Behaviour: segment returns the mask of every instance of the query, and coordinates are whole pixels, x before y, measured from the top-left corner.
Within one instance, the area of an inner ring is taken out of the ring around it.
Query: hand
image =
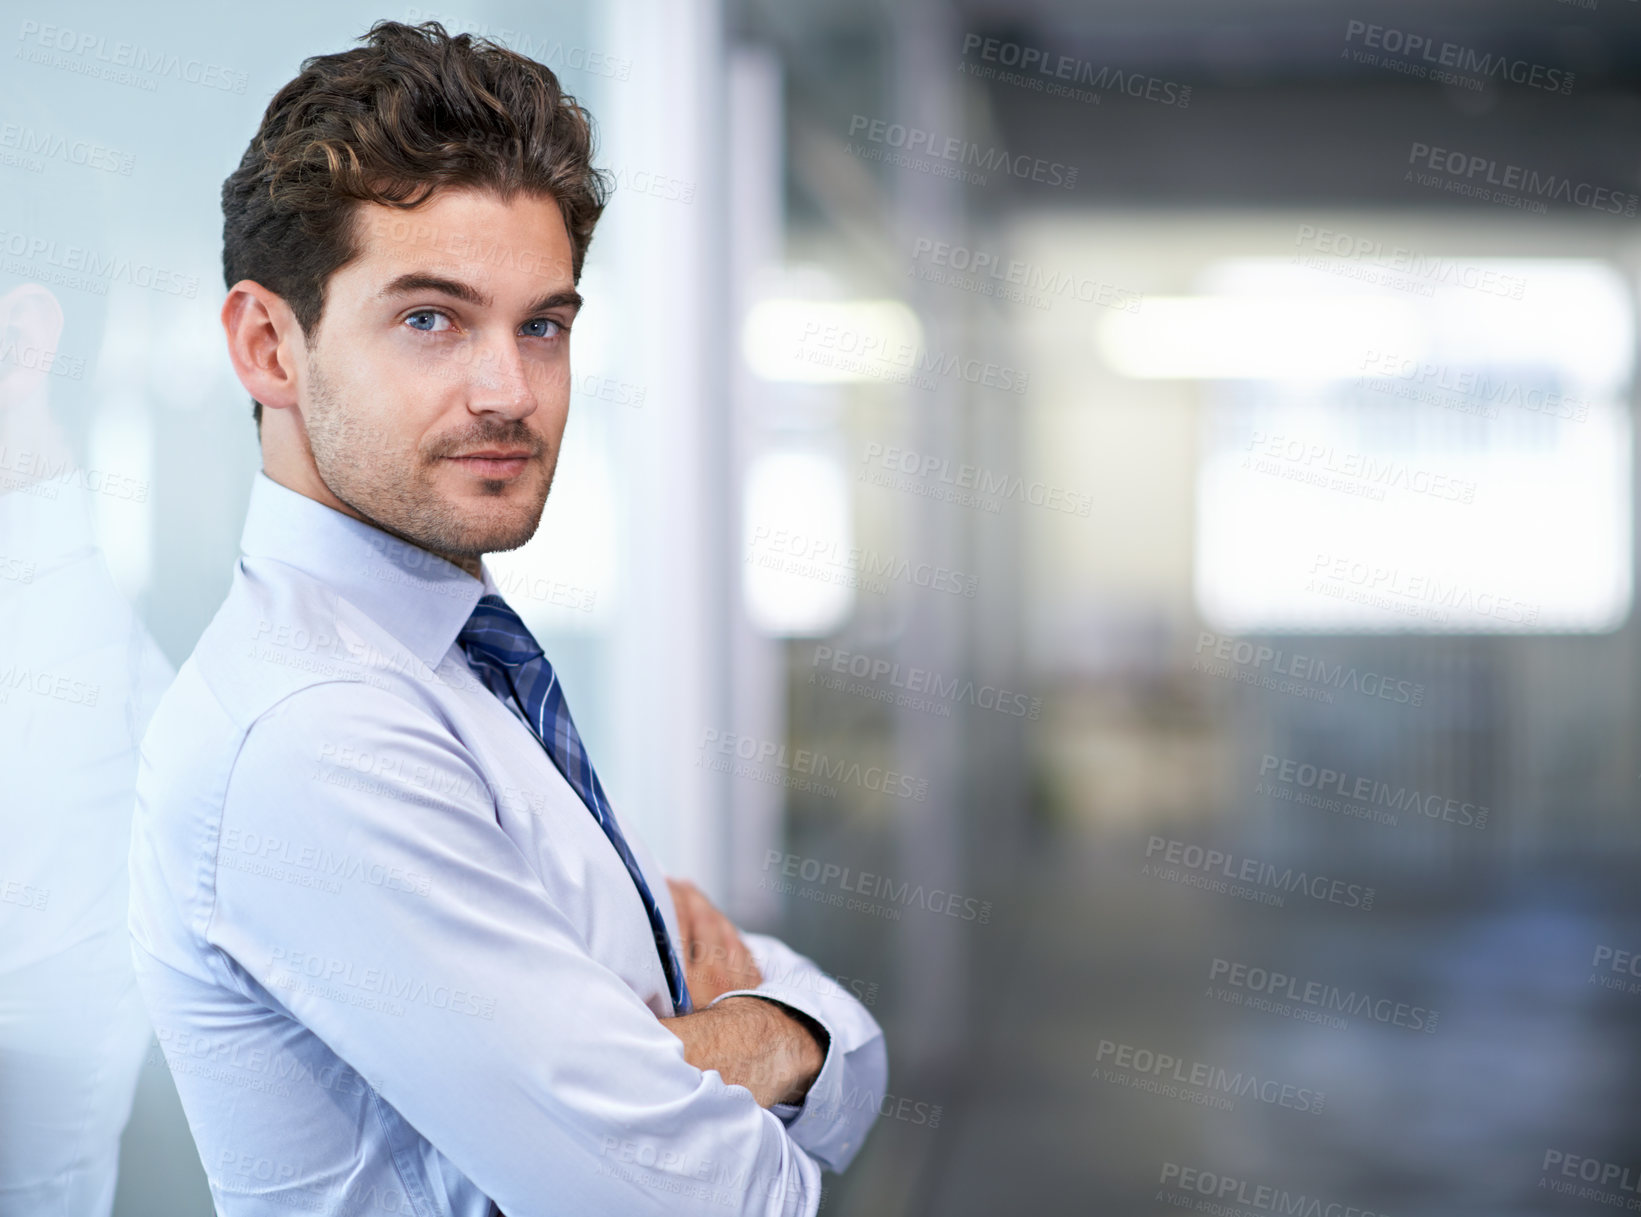
[[[667,878],[671,892],[680,928],[682,958],[692,1002],[697,1009],[704,1009],[721,994],[734,990],[756,988],[762,981],[762,975],[735,927],[692,882]]]

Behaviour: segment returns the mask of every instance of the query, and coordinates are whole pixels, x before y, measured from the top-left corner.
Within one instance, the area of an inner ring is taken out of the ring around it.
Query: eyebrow
[[[409,272],[398,276],[378,294],[382,298],[422,291],[433,291],[455,298],[478,308],[488,308],[493,303],[490,297],[471,285],[461,281],[425,272]],[[583,303],[583,298],[576,290],[570,289],[546,294],[533,302],[525,311],[533,313],[567,305],[579,310]]]

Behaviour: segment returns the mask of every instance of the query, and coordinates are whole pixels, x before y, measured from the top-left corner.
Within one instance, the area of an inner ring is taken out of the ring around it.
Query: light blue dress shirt
[[[257,475],[231,592],[158,708],[143,743],[132,841],[130,922],[138,981],[174,1076],[220,1213],[232,1217],[325,1213],[488,1217],[492,1199],[508,1217],[560,1214],[814,1214],[820,1200],[820,1169],[847,1167],[876,1116],[887,1078],[883,1035],[870,1013],[807,960],[767,935],[744,935],[765,977],[756,992],[809,1014],[831,1037],[823,1067],[802,1105],[775,1112],[684,1060],[682,1043],[658,1021],[672,1012],[650,925],[631,878],[596,822],[521,719],[471,671],[455,638],[482,594],[496,585]],[[662,872],[636,832],[622,826],[676,942],[678,922]]]

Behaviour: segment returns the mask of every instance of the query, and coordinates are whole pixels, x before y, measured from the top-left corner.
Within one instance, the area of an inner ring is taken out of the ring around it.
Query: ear
[[[269,409],[292,409],[298,402],[297,370],[306,350],[305,340],[294,314],[282,297],[250,279],[238,281],[230,290],[220,313],[230,358],[240,383],[254,399]]]
[[[0,404],[27,399],[49,375],[51,366],[56,358],[64,324],[64,316],[58,300],[50,290],[36,283],[24,283],[0,298]]]

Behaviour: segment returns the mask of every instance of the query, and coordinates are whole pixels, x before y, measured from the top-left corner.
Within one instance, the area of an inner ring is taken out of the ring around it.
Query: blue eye
[[[538,318],[524,324],[527,330],[531,327],[552,327],[548,332],[532,332],[529,336],[548,338],[552,338],[568,331],[565,326],[551,318]]]
[[[427,309],[414,312],[405,318],[405,322],[421,332],[438,332],[449,327],[448,317],[436,310]],[[424,319],[430,322],[436,319],[446,322],[443,327],[437,327],[431,324],[425,325],[419,323]]]

